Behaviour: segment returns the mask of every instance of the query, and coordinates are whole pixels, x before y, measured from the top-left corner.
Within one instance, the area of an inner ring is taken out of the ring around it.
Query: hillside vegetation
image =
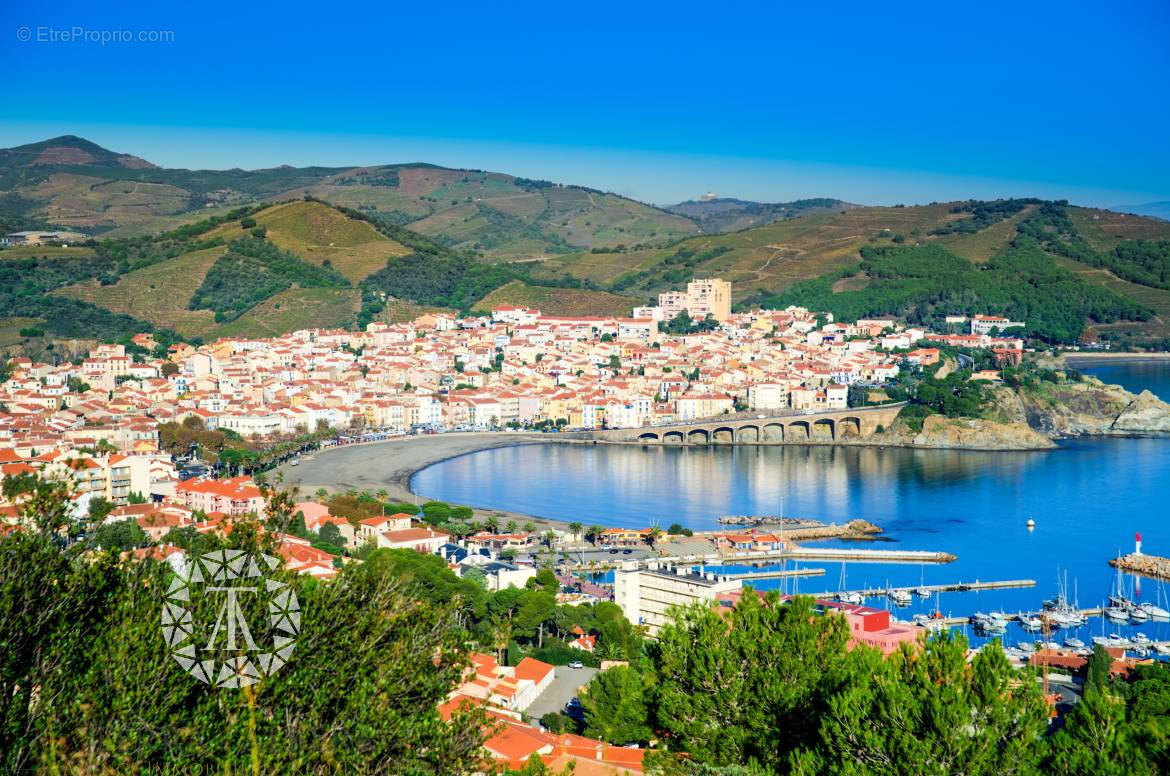
[[[694,237],[664,248],[576,254],[548,259],[536,273],[556,278],[566,274],[609,288],[619,288],[628,293],[645,297],[674,286],[691,275],[720,276],[733,283],[733,297],[740,300],[762,289],[774,293],[796,282],[856,263],[860,248],[875,241],[890,245],[895,238],[911,239],[951,220],[962,218],[962,214],[951,212],[951,205],[939,204],[918,207],[877,207],[852,209],[841,212],[812,214],[730,234]]]
[[[299,199],[307,193],[326,202],[359,210],[397,225],[408,225],[450,247],[504,260],[566,253],[581,249],[645,243],[657,246],[700,231],[695,221],[612,193],[492,172],[449,169],[427,164],[397,164],[369,167],[282,167],[252,171],[163,169],[128,154],[115,153],[72,135],[0,151],[0,191],[13,197],[0,207],[5,229],[34,228],[47,222],[124,237],[148,234],[200,219],[210,207],[215,212],[264,200]],[[368,233],[328,236],[328,224],[309,224],[309,251],[292,235],[277,245],[315,261],[333,257],[338,270],[355,282],[375,269],[381,248],[341,251],[379,242]],[[272,213],[270,228],[281,234],[280,213]],[[357,265],[344,267],[335,260],[343,254]],[[299,227],[304,223],[297,215],[292,221]],[[317,211],[328,222],[328,211]]]
[[[0,327],[10,332],[29,328],[4,319],[44,321],[46,336],[123,337],[148,325],[175,330],[184,337],[211,337],[248,327],[361,325],[421,308],[480,312],[505,303],[534,306],[549,314],[628,313],[630,308],[697,277],[719,276],[730,281],[736,304],[791,302],[844,314],[884,312],[929,322],[946,312],[996,312],[1027,319],[1031,332],[1050,341],[1102,336],[1123,345],[1170,345],[1170,222],[1031,199],[934,203],[922,206],[856,207],[830,198],[771,204],[728,199],[681,203],[666,211],[601,191],[496,173],[413,164],[350,168],[280,168],[247,172],[167,170],[71,136],[0,152],[0,217],[9,227],[54,224],[114,230],[82,247],[0,250],[0,268],[10,272]],[[45,261],[64,261],[60,269],[30,280]],[[754,224],[757,219],[771,222],[717,235],[708,232]],[[149,224],[166,225],[166,231],[141,234]],[[337,309],[325,310],[326,298],[338,301]]]
[[[212,309],[217,323],[234,320],[256,304],[296,285],[301,288],[340,288],[350,284],[344,277],[329,267],[315,265],[277,247],[262,237],[250,236],[234,240],[207,272],[202,283],[189,302],[189,309]]]
[[[1115,292],[1091,284],[1055,264],[1032,239],[1024,238],[980,266],[937,245],[906,247],[863,247],[861,263],[850,269],[793,285],[780,295],[761,298],[760,303],[774,308],[797,304],[831,312],[841,321],[880,315],[894,315],[944,331],[944,317],[949,314],[989,313],[1027,322],[1025,334],[1056,342],[1075,342],[1087,320],[1105,323],[1121,320],[1147,320],[1153,311]],[[840,280],[860,276],[868,280],[864,288],[844,290],[835,287]]]
[[[696,222],[704,233],[714,233],[738,231],[812,213],[847,209],[857,207],[838,199],[826,198],[811,198],[779,203],[763,203],[730,198],[717,198],[695,201],[688,201],[665,207],[667,211],[686,217]]]
[[[638,304],[638,300],[617,294],[595,290],[575,288],[562,288],[530,284],[521,280],[514,280],[494,290],[473,306],[474,311],[487,312],[494,307],[505,305],[521,306],[538,309],[547,314],[594,316],[610,316],[628,317],[633,307]]]

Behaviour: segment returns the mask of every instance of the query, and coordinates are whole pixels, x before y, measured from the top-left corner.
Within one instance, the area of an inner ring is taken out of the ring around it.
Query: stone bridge
[[[879,426],[889,428],[904,404],[897,404],[803,414],[793,414],[759,417],[718,417],[671,425],[616,429],[588,432],[587,437],[600,441],[687,445],[829,443],[867,437],[875,433]]]

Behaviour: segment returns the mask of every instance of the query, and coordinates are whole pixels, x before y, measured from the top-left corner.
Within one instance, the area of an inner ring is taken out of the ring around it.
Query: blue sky
[[[1170,5],[1164,1],[1098,3],[790,3],[392,4],[260,4],[56,3],[50,8],[24,0],[8,0],[0,12],[0,145],[9,146],[69,132],[167,166],[256,168],[284,163],[338,165],[419,161],[483,168],[594,186],[662,204],[711,191],[754,199],[836,196],[868,204],[1033,194],[1104,206],[1170,199]],[[71,32],[76,26],[89,32],[170,30],[171,42],[52,41],[49,28]]]

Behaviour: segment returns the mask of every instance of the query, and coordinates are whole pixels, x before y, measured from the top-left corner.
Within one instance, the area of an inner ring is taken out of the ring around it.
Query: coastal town
[[[940,351],[921,342],[990,350],[1001,363],[1019,363],[1023,339],[998,334],[1019,324],[989,316],[948,317],[950,332],[940,333],[882,318],[844,322],[800,308],[731,313],[729,283],[715,279],[691,282],[687,291],[661,294],[659,306],[637,308],[631,318],[545,316],[538,310],[503,305],[484,317],[425,314],[406,324],[370,323],[365,331],[304,330],[269,339],[224,339],[198,346],[182,343],[161,347],[150,334],[137,334],[129,344],[96,344],[83,359],[51,362],[12,358],[0,390],[0,448],[13,464],[87,450],[94,465],[109,470],[108,454],[132,457],[133,483],[109,483],[105,497],[122,503],[131,491],[145,495],[165,464],[159,426],[181,423],[260,444],[331,429],[339,435],[362,436],[476,430],[635,428],[718,416],[737,411],[793,413],[847,408],[850,386],[880,387],[897,377],[902,365],[933,365]]]
[[[236,776],[1150,776],[1170,773],[1170,149],[1170,2],[1038,4],[1002,9],[961,5],[762,3],[741,6],[360,3],[341,6],[9,2],[0,166],[0,774]]]
[[[157,558],[183,574],[192,561],[176,537],[206,535],[226,539],[239,521],[274,518],[259,459],[232,459],[233,444],[256,451],[280,445],[286,473],[306,452],[361,441],[419,440],[453,432],[560,432],[653,427],[747,412],[759,417],[847,409],[852,386],[879,393],[905,369],[938,365],[941,348],[984,349],[998,366],[1020,364],[1025,342],[1009,332],[1023,324],[989,316],[948,316],[944,333],[881,318],[846,322],[799,307],[732,313],[727,282],[697,280],[624,318],[545,316],[538,310],[506,305],[472,318],[430,312],[404,324],[372,323],[363,331],[305,330],[270,339],[225,339],[201,345],[178,343],[164,347],[144,333],[127,344],[95,345],[84,358],[58,364],[11,359],[0,392],[0,469],[8,483],[36,477],[68,483],[71,517],[108,537],[118,525],[136,527],[120,545],[124,557]],[[868,536],[881,530],[863,520],[840,526],[786,518],[725,517],[728,529],[697,533],[677,527],[640,529],[477,519],[473,510],[431,502],[385,509],[387,496],[361,492],[355,500],[381,506],[381,514],[356,514],[348,508],[355,499],[323,488],[290,504],[298,528],[278,534],[276,548],[288,570],[326,582],[376,549],[405,550],[438,558],[457,578],[478,580],[489,593],[539,588],[543,569],[555,569],[555,600],[559,606],[614,606],[649,639],[668,625],[672,608],[698,604],[730,612],[751,592],[752,574],[723,574],[723,563],[800,553],[799,540]],[[552,767],[597,767],[607,774],[642,774],[645,748],[619,746],[562,729],[593,669],[578,659],[559,666],[528,656],[506,665],[499,654],[473,653],[470,669],[439,710],[445,720],[469,705],[486,710],[483,751],[502,766],[519,768],[538,760]],[[898,621],[891,611],[841,593],[817,598],[818,611],[846,619],[850,644],[864,644],[887,655],[920,645],[935,623]],[[597,668],[625,666],[599,631],[578,627],[562,642]],[[4,533],[26,529],[21,516],[27,490],[12,486],[0,501]],[[1015,657],[1084,669],[1086,652],[1049,650]],[[893,560],[947,562],[946,554],[864,550]],[[1112,652],[1117,672],[1135,665],[1121,646]],[[590,577],[607,568],[613,581],[596,585]],[[995,369],[971,379],[998,380]],[[531,709],[546,709],[536,725]]]
[[[731,312],[729,283],[709,278],[690,282],[686,290],[660,294],[659,305],[637,308],[629,318],[543,316],[539,310],[503,305],[484,317],[425,314],[406,324],[370,323],[365,331],[305,330],[270,339],[225,339],[197,346],[180,342],[163,348],[148,334],[136,335],[130,344],[98,344],[83,359],[53,363],[11,358],[0,386],[0,470],[5,476],[36,475],[70,480],[75,514],[86,515],[95,499],[116,509],[103,519],[111,522],[136,516],[151,539],[161,539],[167,526],[215,530],[217,520],[264,512],[262,492],[243,470],[262,467],[256,451],[276,449],[295,466],[300,449],[462,431],[546,431],[639,428],[717,417],[736,412],[787,414],[847,408],[851,385],[880,390],[904,368],[937,364],[940,345],[988,349],[999,364],[1019,363],[1024,341],[1000,333],[1022,324],[988,316],[947,318],[949,332],[937,333],[884,318],[845,322],[801,308]],[[373,532],[334,516],[344,544],[353,549],[369,538],[377,545],[435,551],[442,542],[432,530],[403,521]],[[331,557],[290,540],[289,554],[309,573],[330,575]],[[19,521],[16,502],[4,497],[0,512],[10,529]],[[305,516],[313,532],[331,517],[307,506]],[[539,543],[537,532],[527,533],[524,542]],[[239,446],[252,456],[231,457]]]

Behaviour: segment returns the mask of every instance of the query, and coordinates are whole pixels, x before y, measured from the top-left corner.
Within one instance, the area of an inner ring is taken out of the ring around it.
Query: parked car
[[[631,549],[625,549],[622,553],[628,555],[633,553],[633,550]]]
[[[579,669],[584,667],[583,662],[575,660],[568,663],[566,667],[573,669]]]

